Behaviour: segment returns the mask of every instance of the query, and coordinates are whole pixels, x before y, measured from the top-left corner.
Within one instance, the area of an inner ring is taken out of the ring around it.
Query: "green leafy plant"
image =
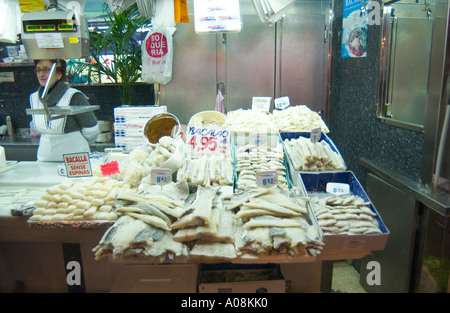
[[[149,19],[141,16],[136,4],[135,4],[118,14],[109,10],[107,5],[103,7],[107,14],[105,21],[107,29],[103,31],[90,31],[90,55],[95,61],[93,67],[98,70],[100,74],[106,75],[117,86],[119,95],[123,104],[131,104],[130,91],[130,86],[140,78],[142,66],[141,49],[139,42],[133,37],[139,29],[149,24]],[[110,55],[111,59],[105,59],[106,55]]]

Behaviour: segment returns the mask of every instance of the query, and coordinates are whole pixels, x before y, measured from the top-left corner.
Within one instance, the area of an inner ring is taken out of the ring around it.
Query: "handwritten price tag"
[[[289,97],[286,96],[286,97],[275,98],[274,101],[274,107],[281,110],[286,108],[290,106],[290,102]]]
[[[256,145],[267,145],[268,141],[268,137],[267,133],[250,133],[249,136],[249,144]]]
[[[161,168],[157,168],[159,169],[152,169],[150,173],[151,177],[151,180],[152,184],[159,185],[164,185],[170,183],[172,180],[172,171],[169,169]]]
[[[217,155],[224,154],[228,151],[230,139],[230,134],[227,129],[221,128],[215,128],[199,126],[188,126],[187,131],[186,137],[187,137],[186,141],[187,153],[194,155]]]
[[[321,128],[316,128],[312,130],[311,129],[310,136],[310,141],[313,143],[317,143],[321,138]]]
[[[342,183],[338,183],[328,182],[326,186],[326,192],[335,194],[336,195],[342,195],[347,194],[350,192],[350,188],[349,184]]]
[[[100,165],[101,171],[104,177],[105,176],[112,175],[118,173],[120,173],[119,169],[119,165],[117,161],[113,161]]]
[[[261,171],[257,172],[256,177],[256,182],[257,186],[262,187],[271,187],[275,185],[278,185],[278,175],[277,171],[273,170],[268,170],[266,171]]]
[[[272,98],[270,97],[253,97],[252,100],[252,110],[259,110],[269,112]]]

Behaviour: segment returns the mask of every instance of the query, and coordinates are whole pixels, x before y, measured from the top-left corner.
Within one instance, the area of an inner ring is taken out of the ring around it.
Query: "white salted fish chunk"
[[[279,218],[272,216],[257,216],[259,217],[254,217],[244,224],[244,228],[248,229],[258,227],[302,227],[301,224],[296,221],[292,219],[284,218]]]
[[[126,214],[137,219],[139,219],[148,224],[162,229],[164,230],[168,230],[170,229],[166,222],[162,219],[156,216],[148,215],[133,213]]]
[[[223,243],[206,241],[198,240],[190,251],[189,254],[190,258],[196,261],[223,260],[230,260],[236,258],[237,256],[234,245],[229,243]]]

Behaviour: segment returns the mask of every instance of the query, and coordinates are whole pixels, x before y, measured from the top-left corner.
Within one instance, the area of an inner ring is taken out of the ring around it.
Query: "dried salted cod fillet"
[[[279,218],[272,216],[266,215],[268,216],[260,216],[252,218],[247,222],[244,224],[244,228],[249,229],[249,228],[266,227],[302,227],[302,225],[298,222],[292,219],[288,218]]]
[[[272,249],[272,238],[269,233],[271,228],[265,227],[259,227],[248,230],[244,229],[238,238],[235,238],[235,242],[236,250],[240,253],[250,252],[256,254],[264,255],[270,253]]]
[[[133,213],[127,213],[127,215],[128,215],[135,218],[140,220],[148,224],[165,230],[169,230],[170,229],[167,223],[162,219],[156,216],[148,215]]]
[[[225,243],[206,241],[198,240],[190,251],[189,254],[190,259],[197,262],[207,262],[211,261],[215,262],[220,261],[227,261],[236,258],[236,253],[234,245],[229,243]]]
[[[273,216],[280,217],[286,217],[286,215],[281,213],[273,212],[263,209],[254,209],[247,207],[244,204],[239,211],[234,216],[234,218],[238,219],[239,218],[248,218],[258,216],[267,215],[269,214]]]
[[[212,202],[216,194],[216,190],[212,188],[207,188],[200,186],[197,190],[195,199],[192,203],[187,209],[190,213],[183,215],[180,219],[171,224],[171,229],[176,229],[210,223],[211,216]]]
[[[164,261],[168,253],[170,253],[176,256],[180,256],[187,253],[184,244],[177,242],[173,240],[173,235],[169,232],[166,231],[160,240],[154,242],[152,246],[144,251],[142,255],[148,256],[159,257],[164,256]]]
[[[237,208],[244,204],[244,203],[249,201],[250,199],[269,193],[274,188],[276,188],[276,186],[269,188],[260,188],[249,190],[239,193],[235,193],[231,198],[231,200],[227,207],[228,210],[232,210]]]
[[[136,193],[126,192],[122,192],[117,195],[117,200],[124,200],[133,202],[146,203],[151,203],[155,207],[167,214],[177,218],[181,216],[184,212],[184,201],[177,201],[169,198],[162,193],[151,195],[141,195]]]
[[[245,206],[249,208],[256,209],[261,209],[269,211],[269,213],[272,212],[286,216],[297,216],[303,213],[306,213],[306,208],[305,211],[301,210],[299,206],[296,210],[289,209],[285,207],[276,204],[272,202],[269,202],[264,200],[259,197],[260,198],[256,198],[252,199],[243,206]],[[278,203],[280,203],[284,200],[282,198],[278,198]]]
[[[185,242],[202,238],[206,236],[213,236],[217,233],[217,229],[219,222],[219,211],[216,207],[211,210],[211,222],[208,224],[204,224],[199,226],[193,227],[187,227],[178,229],[177,233],[173,237],[175,241],[181,242]]]
[[[170,183],[162,186],[162,192],[168,197],[178,201],[184,201],[187,197],[189,194],[189,187],[186,180],[185,179],[181,180],[180,180],[175,183]]]
[[[139,233],[148,226],[142,221],[129,217],[133,220],[125,223],[121,223],[115,235],[112,240],[113,248],[113,258],[120,258],[121,256],[128,247],[132,246],[134,240]]]
[[[129,222],[133,220],[131,217],[120,217],[103,235],[100,241],[97,246],[92,249],[93,252],[95,252],[95,259],[98,260],[102,258],[108,253],[112,251],[113,247],[112,241],[114,237],[118,231],[121,224]]]
[[[277,205],[294,211],[297,212],[307,214],[306,204],[305,200],[300,198],[299,200],[293,198],[289,198],[284,196],[280,193],[278,195],[271,193],[270,194],[258,196],[260,197],[257,198]]]
[[[216,234],[206,237],[205,239],[212,241],[227,243],[233,243],[233,233],[234,223],[233,216],[232,212],[225,210],[222,208],[218,208],[219,214],[219,220]]]

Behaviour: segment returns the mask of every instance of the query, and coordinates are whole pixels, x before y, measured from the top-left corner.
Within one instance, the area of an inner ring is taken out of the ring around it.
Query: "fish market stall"
[[[27,289],[34,291],[73,291],[79,288],[86,292],[143,290],[151,292],[162,291],[197,292],[196,274],[201,264],[280,264],[288,274],[290,266],[300,266],[295,276],[300,277],[302,264],[310,271],[314,267],[315,279],[321,291],[328,290],[332,278],[322,268],[334,260],[358,259],[370,254],[372,250],[382,250],[389,234],[380,217],[352,173],[341,168],[346,164],[340,159],[337,168],[330,171],[311,172],[307,174],[319,179],[314,185],[305,172],[288,169],[298,160],[292,162],[281,133],[274,133],[269,136],[254,135],[251,122],[245,131],[229,128],[234,122],[231,114],[219,125],[188,124],[186,137],[161,135],[156,144],[143,144],[127,152],[109,154],[102,159],[92,162],[92,175],[85,177],[67,177],[59,171],[60,163],[38,162],[19,162],[10,170],[0,175],[0,185],[3,191],[0,224],[0,244],[3,250],[0,260],[9,270],[5,275],[5,290],[11,289],[14,282],[24,281]],[[202,133],[193,131],[198,127],[223,130],[221,134],[235,132],[233,136],[222,137],[220,152],[214,151],[216,141],[209,139],[207,143],[194,136]],[[73,260],[82,265],[84,284],[68,286],[65,278],[69,270],[60,265]],[[44,266],[49,283],[43,283],[41,276],[19,278],[23,264],[15,259],[27,260],[33,251],[39,261],[28,265],[38,274]],[[324,193],[327,182],[349,183],[349,191],[339,194],[328,193],[329,200],[315,200],[311,191]],[[119,284],[128,279],[137,279],[138,272],[154,282],[148,286],[135,287]],[[264,113],[277,130],[279,125],[273,115]],[[301,129],[291,125],[293,130],[312,131],[303,125]],[[199,140],[202,153],[195,149],[195,140]],[[329,232],[339,225],[343,226],[338,233]],[[333,173],[340,179],[334,179],[328,173]]]

